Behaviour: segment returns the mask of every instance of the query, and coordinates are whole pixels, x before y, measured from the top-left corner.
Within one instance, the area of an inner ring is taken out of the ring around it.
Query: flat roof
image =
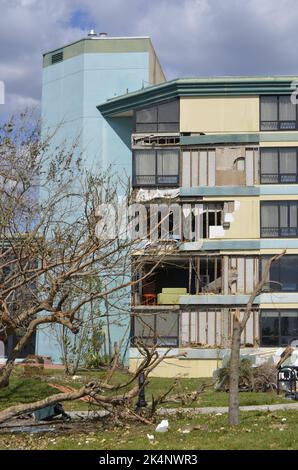
[[[132,36],[120,37],[108,36],[102,37],[98,36],[96,37],[85,37],[64,45],[58,48],[57,48],[44,52],[43,55],[44,56],[47,54],[51,54],[57,51],[60,51],[65,48],[81,42],[87,40],[91,41],[100,40],[100,41],[113,40],[118,39],[116,40],[139,39],[147,39],[151,40],[149,36]]]
[[[43,53],[43,68],[52,65],[51,56],[55,53],[63,51],[63,60],[65,60],[81,54],[90,53],[106,53],[129,52],[142,52],[155,51],[151,40],[149,36],[113,37],[106,36],[108,37],[86,37],[54,49]]]
[[[141,107],[152,105],[158,102],[169,101],[180,97],[205,96],[237,96],[285,94],[291,94],[296,88],[293,82],[298,82],[298,75],[291,76],[230,76],[187,78],[181,78],[169,81],[156,85],[147,87],[140,90],[122,95],[118,97],[112,98],[97,106],[98,110],[105,116],[119,115]]]

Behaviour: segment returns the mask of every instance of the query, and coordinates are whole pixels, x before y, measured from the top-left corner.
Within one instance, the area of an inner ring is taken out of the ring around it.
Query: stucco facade
[[[292,83],[297,77],[225,77],[208,79],[180,79],[107,101],[97,106],[103,116],[112,119],[123,113],[134,114],[135,126],[132,137],[133,191],[136,202],[169,204],[169,219],[173,203],[179,204],[182,219],[191,216],[190,233],[169,228],[168,243],[174,247],[170,255],[165,255],[162,268],[157,268],[149,281],[140,284],[132,293],[132,334],[130,367],[134,370],[139,359],[134,344],[135,337],[164,348],[171,346],[179,353],[187,351],[187,357],[182,359],[169,359],[155,373],[161,376],[187,375],[191,377],[210,375],[221,362],[223,352],[230,344],[233,315],[243,316],[246,304],[263,271],[268,258],[285,249],[286,253],[270,270],[264,292],[255,299],[252,313],[241,338],[243,353],[258,357],[265,353],[272,354],[280,347],[298,344],[298,215],[298,124],[297,105],[291,101]],[[154,264],[144,253],[143,275]],[[178,120],[166,112],[167,107],[172,110],[176,102]],[[165,241],[160,234],[160,244]]]
[[[127,115],[111,120],[103,118],[96,107],[99,102],[165,81],[165,77],[150,39],[146,37],[117,37],[88,37],[44,54],[43,59],[42,104],[42,130],[44,135],[57,131],[50,145],[71,144],[77,140],[77,149],[82,155],[85,168],[97,170],[111,168],[112,173],[124,179],[131,176],[131,157],[130,140],[133,129],[132,117]],[[57,330],[51,326],[40,328],[37,334],[36,350],[38,354],[50,356],[54,362],[61,362],[61,352],[57,340]],[[122,312],[112,326],[112,340],[119,342],[128,331],[130,302],[130,293],[128,289],[126,297],[121,291],[121,305],[126,314]],[[122,342],[124,350],[127,345],[128,338]],[[112,303],[118,303],[115,293]],[[116,318],[117,312],[112,312]]]

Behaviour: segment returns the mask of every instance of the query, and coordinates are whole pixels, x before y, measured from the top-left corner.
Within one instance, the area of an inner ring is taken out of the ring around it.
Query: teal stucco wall
[[[106,119],[102,117],[96,106],[110,98],[140,89],[149,84],[150,66],[149,51],[139,52],[83,53],[52,65],[44,67],[43,72],[42,95],[42,125],[44,134],[58,128],[55,138],[55,144],[65,141],[71,143],[78,137],[78,150],[82,152],[85,167],[89,169],[112,166],[114,174],[131,177],[131,161],[130,140],[132,129],[132,117],[126,117]],[[53,362],[60,362],[61,354],[53,327],[43,327],[38,331],[36,349],[37,354],[48,355],[52,357]],[[120,342],[125,334],[125,339],[122,343],[123,355],[127,349],[129,334],[129,314],[119,314],[119,310],[110,313],[118,319],[112,327],[112,340]],[[123,305],[123,310],[129,311],[130,290],[119,293],[118,307]]]

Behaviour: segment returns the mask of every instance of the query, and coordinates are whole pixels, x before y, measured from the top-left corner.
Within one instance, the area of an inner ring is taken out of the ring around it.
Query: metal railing
[[[261,237],[264,238],[293,238],[298,237],[298,227],[261,227]]]

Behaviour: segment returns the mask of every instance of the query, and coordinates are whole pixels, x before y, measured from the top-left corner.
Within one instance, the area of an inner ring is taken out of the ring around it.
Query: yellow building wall
[[[286,303],[288,304],[282,303],[274,303],[276,302],[268,304],[267,303],[263,303],[259,304],[259,308],[262,309],[268,309],[272,310],[277,309],[296,309],[298,308],[298,304],[296,303]],[[274,297],[274,294],[273,295]]]
[[[247,97],[212,97],[180,98],[180,132],[197,132],[216,133],[259,132],[259,96],[251,96]]]
[[[214,370],[222,366],[222,360],[218,359],[186,359],[182,360],[175,358],[171,359],[166,359],[159,364],[152,372],[150,375],[152,377],[164,377],[171,378],[182,377],[195,378],[208,377],[212,377]],[[131,373],[134,373],[137,369],[141,362],[141,359],[131,358],[129,361],[129,369]]]
[[[230,224],[229,228],[224,230],[224,239],[258,239],[260,236],[260,209],[259,202],[258,198],[237,198],[237,203],[239,203],[239,209],[232,212],[234,220]]]
[[[279,248],[263,248],[259,250],[260,251],[255,253],[259,254],[264,255],[278,254],[282,252],[283,250]],[[298,249],[296,248],[287,248],[286,250],[286,254],[298,254]],[[252,253],[250,250],[250,254]],[[229,253],[224,253],[227,254]]]
[[[282,194],[284,195],[261,195],[260,197],[260,201],[270,201],[289,200],[298,200],[298,195]],[[286,187],[285,190],[286,192]]]
[[[261,141],[259,145],[261,146],[259,147],[297,147],[298,145],[298,137],[297,135],[297,140],[289,141],[280,141],[274,142],[270,141],[266,142],[267,141]]]

